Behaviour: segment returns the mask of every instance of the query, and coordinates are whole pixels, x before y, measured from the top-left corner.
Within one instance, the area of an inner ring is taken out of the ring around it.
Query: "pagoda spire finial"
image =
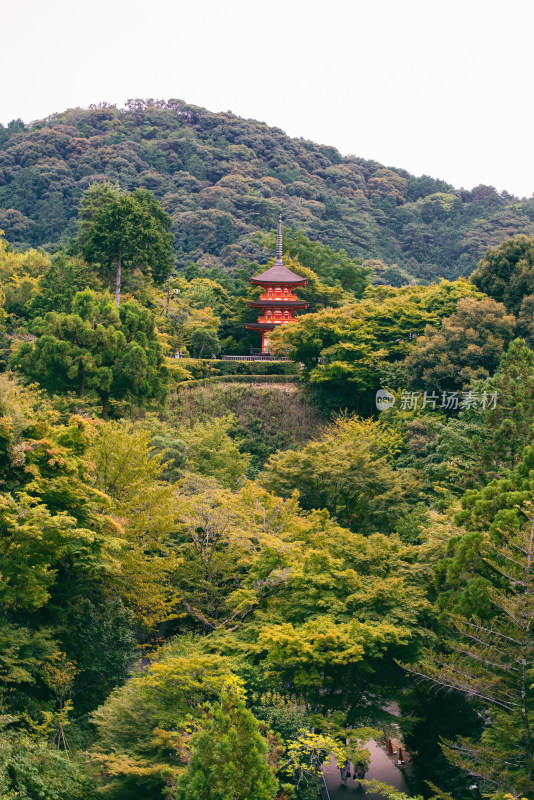
[[[277,245],[276,260],[275,265],[283,265],[282,256],[282,216],[283,215],[279,214],[278,222],[277,241]]]

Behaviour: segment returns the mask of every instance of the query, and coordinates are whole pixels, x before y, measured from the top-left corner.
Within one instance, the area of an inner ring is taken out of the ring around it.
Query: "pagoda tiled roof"
[[[283,263],[278,263],[278,260],[270,269],[259,275],[255,276],[250,279],[251,283],[256,284],[274,284],[278,285],[283,284],[290,284],[307,283],[307,279],[300,276],[288,269]]]

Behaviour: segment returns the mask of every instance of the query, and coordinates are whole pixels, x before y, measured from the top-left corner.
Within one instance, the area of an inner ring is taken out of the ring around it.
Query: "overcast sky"
[[[93,0],[85,3],[68,0],[4,0],[1,13],[2,41],[0,48],[1,91],[0,123],[19,117],[28,122],[67,108],[106,101],[122,106],[129,97],[179,98],[214,111],[227,111],[266,122],[296,136],[335,146],[344,154],[351,153],[417,174],[428,174],[469,189],[482,182],[524,197],[534,193],[533,137],[533,0],[337,0],[309,1],[291,0],[189,0]]]

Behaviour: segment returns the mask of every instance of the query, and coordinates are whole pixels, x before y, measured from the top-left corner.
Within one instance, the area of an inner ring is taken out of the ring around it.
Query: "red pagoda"
[[[289,270],[282,262],[282,218],[280,214],[278,224],[277,247],[277,256],[274,266],[263,273],[249,279],[252,285],[261,286],[264,291],[257,300],[247,303],[251,307],[262,310],[257,323],[249,323],[245,325],[246,329],[261,332],[262,336],[261,354],[270,354],[269,333],[279,325],[295,322],[294,311],[307,309],[308,304],[298,299],[292,290],[298,286],[303,286],[307,285],[307,280]]]

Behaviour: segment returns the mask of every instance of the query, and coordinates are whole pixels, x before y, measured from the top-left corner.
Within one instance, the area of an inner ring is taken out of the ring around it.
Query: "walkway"
[[[367,780],[375,779],[390,785],[410,796],[410,791],[403,774],[392,762],[381,748],[372,740],[366,744],[371,754],[371,760],[370,767],[365,776]],[[325,780],[331,800],[350,800],[365,797],[365,800],[384,800],[384,796],[357,788],[358,784],[352,778],[348,779],[346,787],[341,783],[340,772],[333,759],[325,769]]]

